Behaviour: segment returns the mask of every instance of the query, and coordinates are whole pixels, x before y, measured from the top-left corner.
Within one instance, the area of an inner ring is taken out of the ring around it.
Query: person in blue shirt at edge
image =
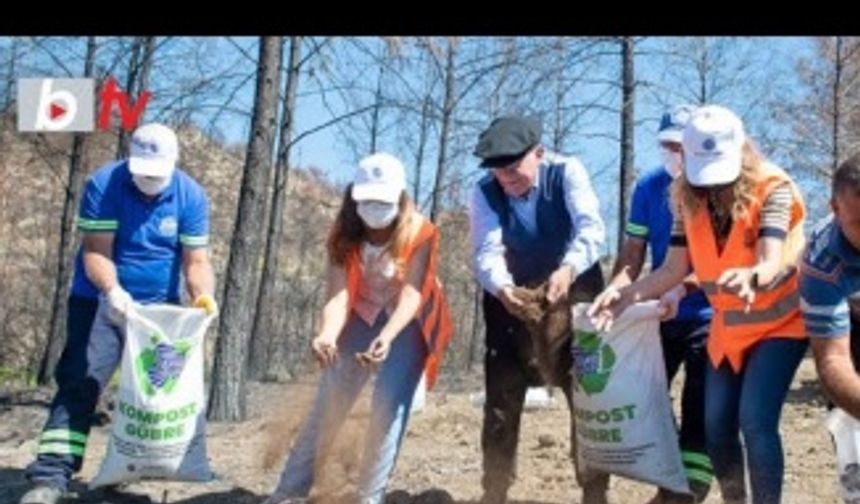
[[[831,204],[832,214],[819,223],[813,231],[802,261],[800,281],[801,309],[814,356],[819,377],[825,391],[833,403],[855,418],[860,419],[860,312],[860,152],[843,162],[837,169],[832,179]]]
[[[57,504],[67,491],[72,475],[81,468],[92,418],[99,396],[120,363],[125,336],[125,318],[134,303],[180,303],[180,277],[184,275],[186,291],[194,306],[205,309],[210,315],[218,312],[213,296],[215,280],[208,252],[209,218],[207,197],[203,188],[175,164],[179,155],[176,134],[163,124],[151,123],[138,128],[132,135],[129,158],[113,162],[95,171],[87,180],[82,197],[77,227],[83,234],[82,244],[77,254],[67,316],[67,340],[55,373],[58,389],[50,407],[49,416],[40,437],[37,458],[26,470],[26,476],[33,486],[20,500],[20,504]]]
[[[503,504],[516,473],[516,455],[522,410],[528,386],[542,385],[543,380],[532,359],[531,337],[524,323],[514,315],[525,302],[517,297],[514,287],[547,282],[547,303],[572,302],[590,302],[605,286],[598,258],[605,239],[605,228],[599,213],[599,204],[584,166],[575,157],[564,157],[547,151],[540,143],[542,125],[537,119],[518,116],[497,117],[480,136],[474,152],[488,172],[473,188],[470,210],[470,227],[476,276],[483,291],[483,308],[486,327],[485,383],[486,397],[481,438],[483,461],[483,504]],[[569,335],[561,346],[555,369],[548,370],[565,394],[571,413],[571,450],[577,481],[583,489],[583,504],[606,503],[607,474],[576,470],[575,418],[573,414],[571,339]]]
[[[709,491],[714,476],[706,450],[704,426],[704,396],[707,335],[712,311],[704,292],[694,288],[689,294],[686,284],[680,284],[661,297],[667,312],[660,326],[660,330],[667,380],[670,384],[683,362],[685,369],[685,378],[681,403],[680,442],[682,458],[692,495],[677,494],[661,488],[649,504],[671,504],[704,501]],[[687,104],[677,106],[662,116],[657,137],[663,164],[643,174],[638,180],[634,189],[626,230],[627,236],[614,266],[612,279],[601,297],[616,296],[619,289],[635,281],[641,273],[647,250],[651,248],[651,270],[657,269],[664,261],[669,246],[673,215],[670,206],[669,185],[683,172],[682,141],[684,128],[695,107]]]

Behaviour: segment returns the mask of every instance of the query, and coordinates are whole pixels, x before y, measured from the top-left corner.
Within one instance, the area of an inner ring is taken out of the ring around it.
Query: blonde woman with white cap
[[[388,153],[376,153],[362,159],[346,192],[328,241],[328,292],[318,335],[312,340],[312,350],[323,371],[314,405],[291,450],[275,492],[265,503],[270,504],[307,497],[313,484],[315,468],[322,466],[326,450],[371,374],[377,373],[358,487],[360,502],[382,503],[408,419],[415,389],[425,371],[429,388],[434,384],[442,354],[451,334],[451,322],[445,298],[436,276],[439,236],[437,228],[417,212],[405,189],[405,171],[400,161]]]
[[[797,265],[803,246],[804,203],[795,185],[784,171],[763,159],[746,136],[741,120],[727,108],[709,104],[695,111],[682,135],[684,175],[672,185],[676,215],[666,261],[658,270],[594,304],[590,310],[598,327],[605,327],[631,303],[661,297],[693,271],[714,310],[707,347],[709,362],[706,372],[705,407],[706,444],[725,503],[746,502],[744,453],[738,433],[743,433],[753,504],[781,502],[784,459],[778,428],[780,414],[790,383],[808,346],[799,307]]]

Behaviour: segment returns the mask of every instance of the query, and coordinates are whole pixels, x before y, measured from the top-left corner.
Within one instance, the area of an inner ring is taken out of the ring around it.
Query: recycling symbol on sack
[[[575,376],[575,386],[590,396],[601,392],[605,389],[616,361],[616,355],[610,345],[606,343],[594,332],[576,330],[572,350],[574,372]]]

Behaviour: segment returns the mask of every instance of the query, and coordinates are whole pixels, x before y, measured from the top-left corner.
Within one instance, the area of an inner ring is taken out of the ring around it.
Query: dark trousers
[[[710,489],[713,473],[705,443],[705,375],[707,363],[706,345],[709,323],[696,320],[671,320],[661,324],[660,330],[667,380],[669,386],[683,363],[685,370],[685,379],[682,391],[679,442],[686,475],[696,502],[702,502]],[[662,501],[667,504],[694,501],[689,497],[662,490]]]
[[[507,312],[503,304],[494,296],[484,292],[483,305],[486,329],[485,382],[486,397],[481,442],[483,457],[483,472],[482,485],[489,502],[504,502],[508,489],[516,477],[516,456],[522,411],[528,387],[543,384],[538,370],[528,364],[531,360],[532,348],[531,338],[523,323]],[[608,475],[602,474],[592,476],[586,479],[576,468],[576,440],[572,396],[572,374],[571,338],[569,336],[560,349],[562,354],[557,360],[556,381],[563,389],[571,415],[571,454],[579,484],[590,494],[603,494],[608,484]],[[591,301],[604,289],[604,281],[598,263],[578,277],[571,288],[570,298],[573,303]]]
[[[99,299],[70,296],[67,318],[67,340],[55,373],[58,390],[53,399],[49,415],[40,439],[37,459],[27,468],[26,475],[31,482],[66,489],[73,474],[81,468],[88,435],[99,396],[119,364],[124,341],[119,331],[102,330],[92,331],[99,305]],[[99,313],[99,323],[104,325],[106,317]]]

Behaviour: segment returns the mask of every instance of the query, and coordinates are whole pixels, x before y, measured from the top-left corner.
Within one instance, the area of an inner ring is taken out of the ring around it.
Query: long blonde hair
[[[731,214],[734,221],[746,219],[749,215],[749,211],[756,197],[756,182],[760,175],[764,162],[764,158],[752,143],[748,139],[744,144],[742,150],[741,171],[739,177],[731,186],[732,193]],[[706,190],[692,186],[685,176],[679,176],[673,182],[670,190],[673,208],[683,216],[689,217],[699,211],[702,206],[706,204]]]
[[[762,177],[766,160],[754,144],[746,139],[742,148],[741,171],[739,177],[730,187],[732,194],[730,210],[732,221],[743,221],[750,217],[749,213],[756,199],[757,183]],[[707,190],[695,187],[690,184],[685,176],[679,176],[673,182],[670,190],[673,210],[675,214],[684,218],[689,218],[707,204]],[[802,219],[801,222],[791,223],[783,247],[783,266],[789,266],[796,265],[800,258],[805,242]],[[803,200],[793,181],[789,180],[793,198]]]
[[[357,203],[352,197],[352,183],[346,188],[343,198],[342,204],[327,241],[327,249],[330,261],[339,266],[344,266],[350,254],[354,253],[367,238],[369,230],[357,213]],[[399,276],[404,274],[406,263],[405,251],[415,234],[416,220],[420,218],[409,195],[403,190],[398,204],[399,211],[394,223],[394,227],[388,249],[389,254],[395,263]]]

